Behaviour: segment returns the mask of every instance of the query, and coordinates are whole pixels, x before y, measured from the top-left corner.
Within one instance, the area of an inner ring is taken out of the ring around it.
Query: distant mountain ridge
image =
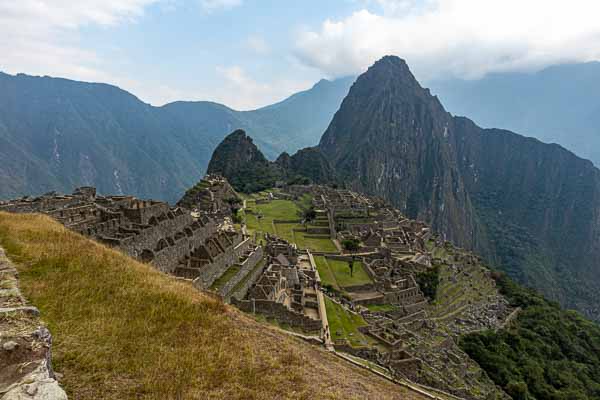
[[[295,95],[277,104],[253,111],[236,111],[220,104],[209,102],[174,102],[158,108],[144,103],[131,94],[111,85],[79,82],[58,78],[28,76],[21,74],[14,76],[0,73],[0,194],[0,199],[39,194],[52,190],[67,191],[76,186],[93,184],[103,193],[130,193],[141,197],[175,201],[203,175],[213,150],[226,134],[237,128],[243,128],[254,135],[257,143],[268,156],[273,158],[283,151],[292,152],[315,143],[352,83],[352,78],[318,82],[313,88]]]
[[[51,190],[68,191],[74,186],[91,184],[106,193],[126,192],[173,202],[205,172],[212,152],[225,135],[236,129],[246,130],[269,159],[274,159],[283,151],[290,153],[317,143],[354,81],[353,77],[319,82],[308,90],[298,93],[283,101],[257,110],[240,112],[213,102],[175,102],[158,108],[145,104],[129,93],[110,85],[78,82],[64,79],[0,74],[0,166],[0,199],[29,194],[40,194]],[[477,81],[448,80],[428,82],[434,94],[438,94],[451,113],[470,116],[482,126],[507,128],[532,135],[546,142],[557,142],[600,165],[600,62],[555,66],[535,73],[512,73],[494,74]]]
[[[557,65],[532,73],[512,72],[491,74],[477,80],[464,80],[456,79],[436,80],[426,83],[434,93],[439,95],[447,110],[456,115],[466,115],[481,126],[503,128],[533,136],[547,143],[557,143],[600,166],[600,62],[585,63]]]

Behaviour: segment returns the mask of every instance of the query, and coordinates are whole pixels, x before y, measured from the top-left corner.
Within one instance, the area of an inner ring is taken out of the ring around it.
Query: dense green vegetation
[[[251,168],[245,169],[228,178],[231,184],[235,189],[236,191],[240,191],[246,193],[254,193],[269,188],[274,187],[280,176],[275,170],[268,165],[261,164]]]
[[[421,290],[425,296],[432,300],[436,299],[436,295],[439,284],[440,267],[436,265],[423,272],[416,273],[416,280]]]
[[[522,309],[515,320],[506,328],[497,332],[489,331],[466,336],[461,341],[461,346],[490,376],[493,380],[515,399],[560,400],[600,399],[600,327],[585,319],[576,312],[561,310],[558,304],[546,300],[534,291],[521,287],[503,275],[497,275],[497,283],[502,293],[508,298],[512,305]]]

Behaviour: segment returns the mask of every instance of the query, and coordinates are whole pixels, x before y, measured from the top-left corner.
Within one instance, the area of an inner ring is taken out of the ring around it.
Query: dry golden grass
[[[19,269],[21,290],[28,299],[42,311],[42,317],[54,335],[53,355],[55,369],[65,375],[61,383],[72,399],[398,399],[415,399],[421,397],[345,362],[326,352],[259,323],[232,308],[197,291],[189,284],[165,275],[124,255],[71,232],[49,218],[41,215],[14,215],[0,212],[0,242]]]

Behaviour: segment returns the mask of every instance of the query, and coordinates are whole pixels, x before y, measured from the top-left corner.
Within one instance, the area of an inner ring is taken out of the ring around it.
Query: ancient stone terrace
[[[326,213],[333,239],[340,244],[347,239],[357,239],[361,245],[357,252],[326,253],[320,258],[348,263],[353,259],[360,261],[372,283],[328,289],[327,295],[346,312],[347,320],[358,314],[365,322],[357,328],[358,334],[368,338],[360,341],[361,345],[350,346],[351,337],[335,340],[335,348],[382,365],[398,376],[452,393],[465,398],[475,398],[472,393],[489,393],[495,390],[493,384],[480,369],[456,344],[460,334],[499,327],[511,312],[479,258],[454,247],[433,234],[426,224],[406,218],[396,209],[379,200],[366,197],[349,191],[320,186],[297,186],[284,189],[294,198],[310,193],[316,213]],[[439,286],[434,301],[430,302],[424,295],[418,282],[418,277],[438,270]],[[371,339],[378,345],[368,344]]]
[[[0,206],[1,211],[28,213],[33,212],[46,213],[76,232],[89,236],[101,242],[121,250],[142,261],[151,263],[162,271],[186,278],[198,280],[198,287],[207,288],[230,267],[240,261],[254,247],[251,241],[239,233],[224,226],[223,220],[215,219],[214,209],[210,208],[205,212],[199,208],[194,216],[190,211],[180,207],[170,207],[167,203],[155,201],[141,200],[131,196],[97,196],[95,188],[77,188],[72,195],[63,195],[52,193],[35,198],[24,198],[8,202]]]
[[[221,219],[232,215],[232,211],[236,208],[236,202],[238,197],[235,191],[230,185],[225,178],[217,175],[206,175],[203,179],[194,186],[188,190],[182,198],[177,204],[177,206],[188,209],[195,213],[205,214],[217,219]]]

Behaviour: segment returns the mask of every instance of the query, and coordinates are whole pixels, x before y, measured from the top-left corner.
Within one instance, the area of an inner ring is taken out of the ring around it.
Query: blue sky
[[[490,72],[534,70],[558,63],[600,60],[600,3],[596,0],[572,0],[568,2],[553,0],[306,0],[300,1],[250,0],[51,0],[0,0],[0,71],[58,76],[81,80],[113,83],[156,105],[176,100],[211,100],[221,102],[238,109],[250,109],[271,103],[310,86],[323,77],[332,78],[359,73],[384,54],[396,54],[406,59],[420,80],[451,77],[476,79]]]
[[[113,27],[92,26],[82,31],[82,38],[88,46],[97,49],[101,59],[112,60],[108,67],[116,74],[121,71],[142,81],[157,82],[164,85],[167,93],[171,90],[177,94],[174,98],[187,98],[208,99],[225,102],[240,108],[249,108],[266,104],[296,91],[307,88],[326,75],[317,69],[304,65],[296,59],[290,46],[299,30],[312,26],[318,26],[326,15],[342,16],[352,12],[357,6],[349,1],[331,2],[323,8],[322,1],[308,0],[301,2],[291,2],[271,0],[247,0],[235,7],[224,7],[206,10],[197,2],[181,1],[166,5],[159,3],[149,6],[136,22],[123,24]],[[241,98],[235,97],[236,83],[239,79],[239,89]],[[253,96],[240,86],[248,87],[248,91],[255,91]],[[228,92],[220,94],[220,88]]]

